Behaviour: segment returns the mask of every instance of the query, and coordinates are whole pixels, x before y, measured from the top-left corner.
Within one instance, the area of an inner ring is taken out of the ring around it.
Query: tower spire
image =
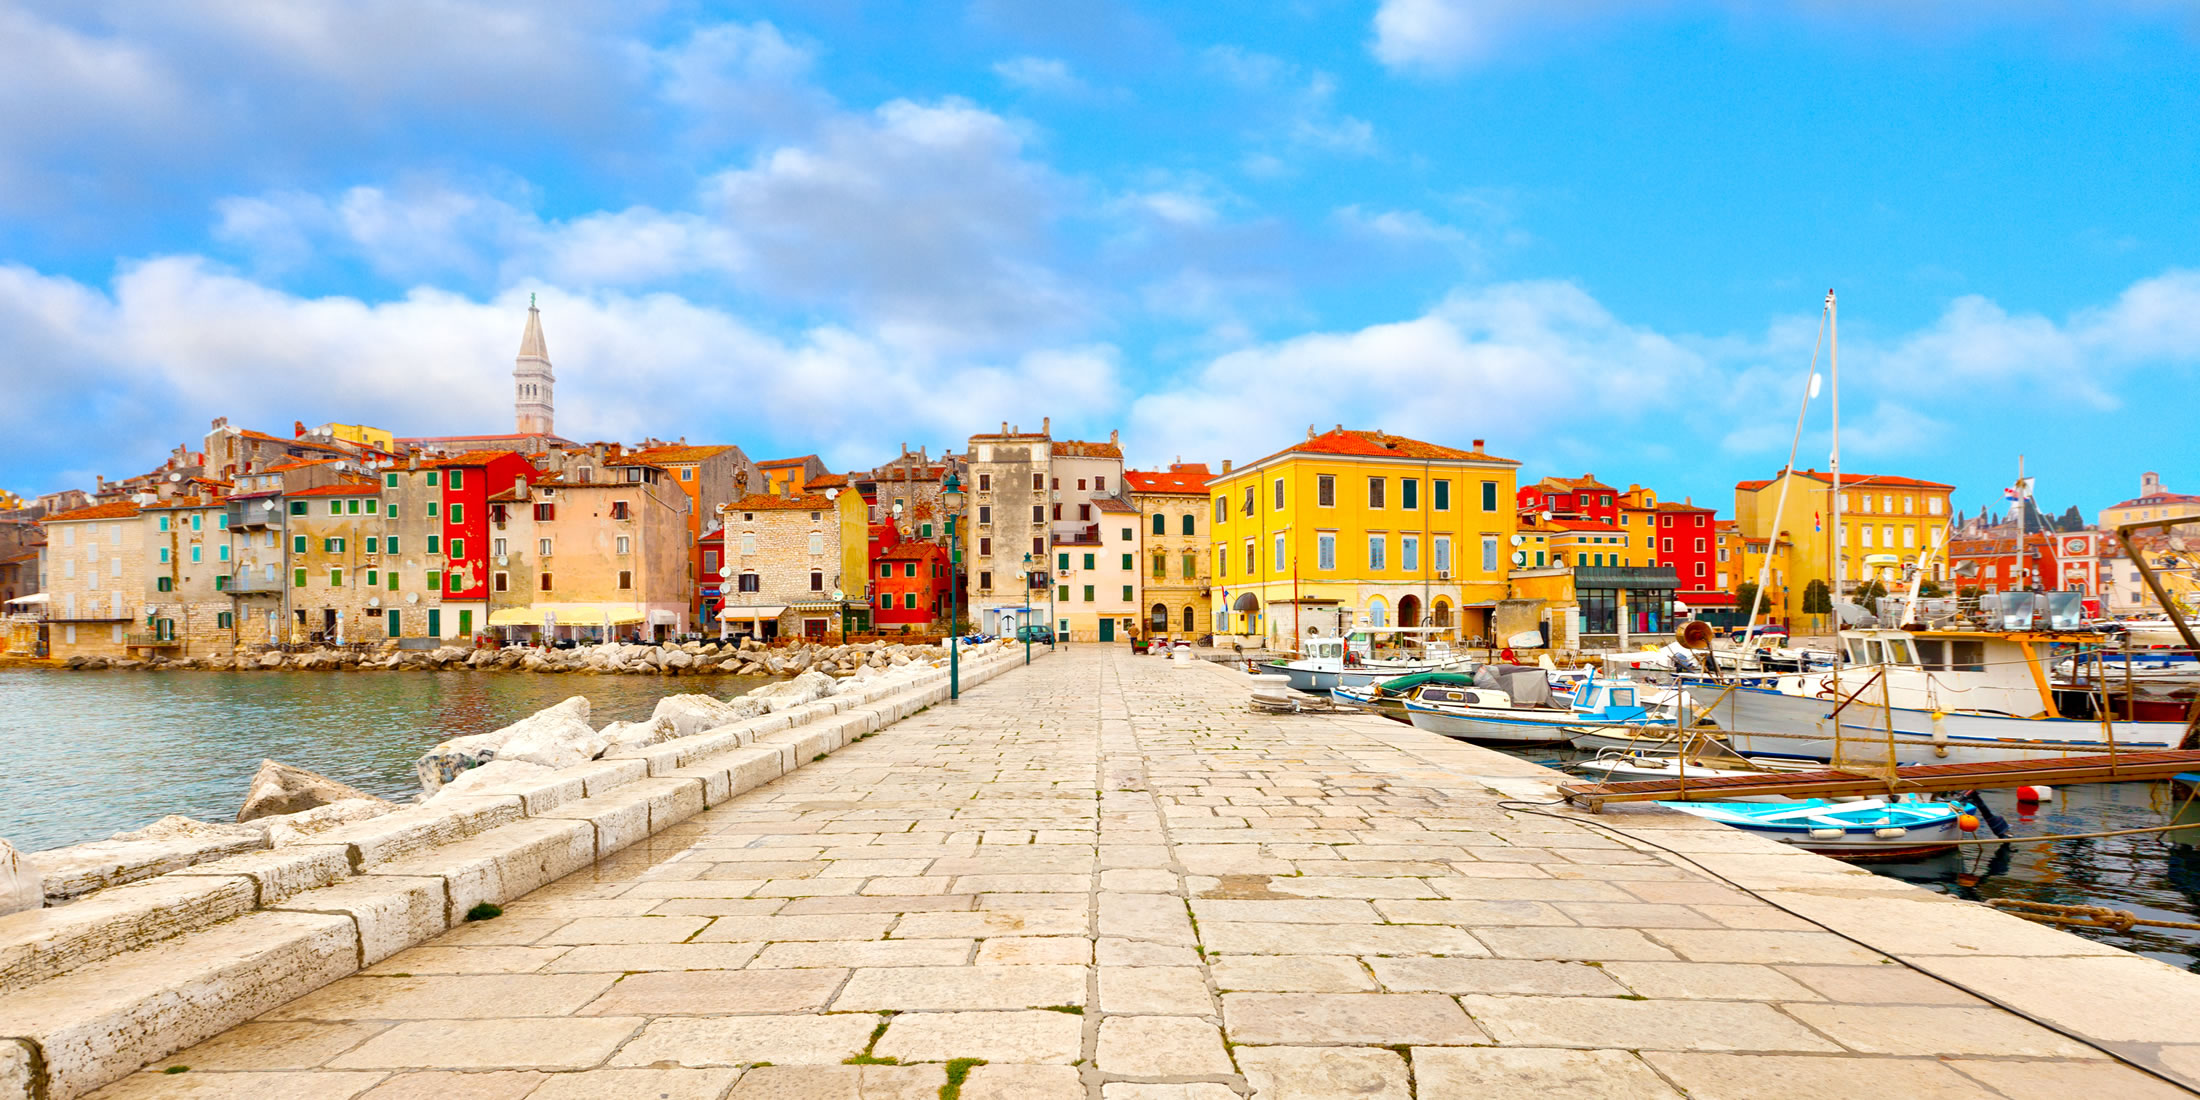
[[[548,355],[535,296],[531,292],[529,309],[514,370],[516,432],[523,435],[554,435],[554,375]]]

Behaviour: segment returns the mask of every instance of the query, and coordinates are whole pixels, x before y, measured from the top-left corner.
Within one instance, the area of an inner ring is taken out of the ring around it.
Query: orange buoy
[[[1967,833],[1977,831],[1980,825],[1979,818],[1971,814],[1963,814],[1958,816],[1957,823],[1960,829]]]

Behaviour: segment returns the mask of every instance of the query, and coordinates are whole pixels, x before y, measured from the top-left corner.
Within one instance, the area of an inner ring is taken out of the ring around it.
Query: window
[[[1285,508],[1285,480],[1279,477],[1273,482],[1273,510],[1280,512]]]
[[[1499,542],[1498,535],[1483,535],[1482,540],[1482,571],[1487,572],[1495,572],[1498,568]]]
[[[1196,579],[1197,573],[1197,558],[1195,553],[1185,552],[1182,556],[1182,576],[1187,581]]]
[[[1907,526],[1901,530],[1902,538],[1902,544],[1904,548],[1915,548],[1915,529]]]
[[[169,548],[165,547],[158,548],[158,562],[165,565],[171,561],[171,552]],[[73,566],[73,560],[68,563]]]
[[[156,590],[164,593],[173,591],[173,579],[166,576],[156,578]]]
[[[909,562],[904,565],[904,577],[914,578],[917,574],[917,566],[915,562]]]
[[[1673,516],[1669,515],[1659,517],[1661,526],[1671,528]]]
[[[1335,507],[1335,476],[1327,474],[1317,475],[1317,507]]]
[[[426,485],[429,487],[437,487],[439,484],[439,474],[435,471],[430,470],[426,475]]]
[[[1081,521],[1089,521],[1092,517],[1092,506],[1089,504],[1080,504],[1078,507],[1078,519]]]
[[[356,515],[360,513],[360,507],[361,501],[357,498],[346,500],[347,510],[347,514]]]
[[[1402,478],[1399,497],[1401,509],[1412,511],[1419,509],[1419,480],[1415,478]]]
[[[170,517],[164,515],[158,518],[158,530],[163,533],[169,532],[171,528],[170,523]]]
[[[1196,519],[1193,513],[1187,512],[1182,516],[1181,533],[1185,536],[1194,536],[1196,532]]]
[[[981,537],[978,541],[979,544],[978,553],[981,557],[986,557],[992,555],[992,541],[990,537]]]
[[[903,597],[904,601],[903,605],[905,610],[916,610],[918,595],[914,590],[909,592],[905,592]]]
[[[1151,518],[1152,535],[1160,536],[1166,535],[1167,517],[1163,514],[1157,512]]]
[[[552,572],[543,572],[538,575],[539,590],[547,592],[553,590],[554,582]],[[429,575],[431,585],[437,575],[432,571]]]
[[[1927,514],[1932,515],[1940,515],[1942,511],[1942,503],[1940,499],[1936,497],[1927,497]]]
[[[386,552],[393,556],[399,554],[399,540],[398,536],[392,535],[384,539]]]
[[[218,629],[232,629],[234,625],[234,620],[232,612],[217,612],[217,622],[216,624]]]
[[[919,530],[919,537],[926,539],[930,539],[933,535],[933,525],[928,522],[920,525]]]
[[[194,564],[200,563],[202,559],[202,548],[197,545],[193,545],[190,549],[190,561]]]
[[[1125,584],[1122,588],[1122,594],[1121,598],[1125,603],[1134,600],[1133,587]]]
[[[375,554],[379,552],[379,538],[371,536],[365,539],[365,552],[369,554]]]
[[[1062,602],[1067,602],[1071,599],[1070,587],[1066,584],[1058,585],[1058,599]]]
[[[499,592],[509,591],[509,574],[504,572],[498,572],[493,575],[493,590]]]
[[[441,592],[442,588],[442,572],[438,570],[427,570],[425,574],[425,586],[428,590]]]
[[[680,469],[681,481],[693,481],[695,472],[693,467],[684,467]]]
[[[533,510],[533,518],[537,521],[550,521],[555,519],[555,503],[535,503]],[[431,503],[429,515],[433,516],[433,507]]]
[[[742,572],[737,579],[737,591],[744,592],[760,592],[760,575],[754,572]]]
[[[1497,510],[1498,490],[1498,484],[1494,481],[1485,481],[1481,483],[1482,493],[1482,510],[1486,512],[1493,512]],[[1606,496],[1603,501],[1607,507],[1611,502],[1610,496]]]
[[[1448,511],[1450,507],[1450,481],[1446,479],[1434,479],[1432,483],[1432,507],[1434,511],[1443,512]]]
[[[1153,555],[1152,576],[1157,580],[1165,579],[1167,574],[1166,569],[1166,555],[1162,553],[1157,553]]]
[[[331,587],[341,587],[343,571],[340,567],[331,567],[329,571],[329,582]]]
[[[1095,586],[1091,585],[1084,585],[1082,589],[1083,602],[1090,603],[1095,601]]]
[[[1697,562],[1694,567],[1696,577],[1701,578],[1707,576],[1707,565],[1701,562]]]
[[[1440,574],[1448,574],[1452,567],[1451,554],[1451,540],[1449,536],[1439,535],[1434,537],[1432,553],[1433,567]]]
[[[1382,534],[1370,534],[1368,544],[1368,567],[1371,572],[1384,571],[1387,567],[1387,537]]]
[[[379,587],[379,574],[378,570],[369,569],[365,571],[364,583],[366,588],[373,589]]]
[[[1701,537],[1694,538],[1694,551],[1698,553],[1706,552],[1707,548],[1706,540]]]
[[[447,487],[453,490],[463,488],[463,469],[453,469],[448,472]]]
[[[439,535],[431,534],[426,537],[427,541],[426,552],[431,555],[440,553],[441,538]]]
[[[1061,481],[1059,477],[1055,477],[1051,479],[1051,489],[1058,491],[1061,487]]]
[[[633,576],[632,572],[628,570],[622,570],[618,572],[618,582],[617,587],[622,590],[631,590],[633,586],[632,580]]]
[[[622,535],[615,538],[615,552],[620,555],[625,555],[631,553],[631,537]],[[716,551],[707,551],[705,555],[705,572],[716,572],[718,555]]]
[[[629,502],[624,500],[612,501],[611,508],[611,518],[615,520],[627,520],[631,518],[630,513]],[[454,513],[453,522],[457,522],[455,514],[457,508],[454,504],[453,509]]]
[[[1405,572],[1414,573],[1420,571],[1420,536],[1408,534],[1401,536],[1400,568]]]
[[[464,540],[460,538],[454,538],[449,541],[448,548],[448,556],[452,558],[461,558],[465,557]]]
[[[1218,576],[1225,578],[1229,577],[1228,564],[1228,554],[1224,549],[1218,546],[1214,551],[1216,562],[1216,571]]]
[[[295,516],[302,516],[306,515],[307,507],[307,502],[300,500],[289,501],[289,514]]]
[[[1288,568],[1287,547],[1287,536],[1283,533],[1278,533],[1273,536],[1273,569],[1280,574]]]
[[[387,508],[385,512],[386,519],[395,520],[399,518],[399,505],[393,502]]]
[[[1128,553],[1121,554],[1121,568],[1126,571],[1133,569],[1133,555]]]
[[[400,577],[398,571],[393,569],[386,574],[386,589],[395,592],[399,589]]]
[[[1227,522],[1228,511],[1226,502],[1222,496],[1218,494],[1213,500],[1214,522],[1219,525]]]
[[[978,490],[982,492],[990,491],[991,485],[991,477],[990,473],[980,473],[978,476]]]
[[[1032,476],[1032,489],[1035,491],[1042,491],[1046,488],[1044,475],[1035,472]]]
[[[329,503],[329,515],[343,515],[343,502],[340,500],[331,500]]]
[[[202,517],[198,514],[193,514],[190,518],[192,530],[197,532],[202,530]]]
[[[398,487],[398,475],[395,473],[389,473],[385,475],[385,485],[389,488],[394,488]]]
[[[1386,507],[1387,478],[1381,477],[1368,477],[1368,508],[1373,509],[1382,509]]]
[[[306,581],[307,571],[303,568],[294,569],[294,587],[298,588],[302,588],[306,587]]]
[[[1660,548],[1662,552],[1671,553],[1673,549],[1673,539],[1669,536],[1662,539]]]
[[[538,556],[546,558],[553,555],[554,542],[551,538],[538,539]]]
[[[218,547],[217,556],[217,560],[223,562],[228,562],[231,558],[231,548],[225,544]]]
[[[740,546],[740,552],[744,555],[754,555],[757,551],[757,538],[753,532],[746,532],[741,535]],[[544,544],[547,545],[547,539]]]
[[[1086,570],[1091,570],[1095,568],[1095,555],[1091,553],[1086,553],[1082,555],[1082,568]]]
[[[1322,571],[1333,571],[1336,567],[1336,534],[1325,532],[1317,535],[1317,568]]]
[[[454,525],[462,524],[463,520],[463,504],[454,502],[450,506],[448,510],[447,522]]]
[[[824,591],[824,574],[820,571],[814,570],[809,573],[809,587],[811,591]]]

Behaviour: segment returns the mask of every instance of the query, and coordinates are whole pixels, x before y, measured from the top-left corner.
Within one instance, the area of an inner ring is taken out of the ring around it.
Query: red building
[[[1519,489],[1516,494],[1516,508],[1523,514],[1549,513],[1552,519],[1586,520],[1608,524],[1618,523],[1619,492],[1611,486],[1603,484],[1591,474],[1586,473],[1580,478],[1547,477]]]
[[[524,455],[507,451],[478,451],[420,459],[416,468],[426,472],[426,495],[437,504],[427,513],[434,518],[430,554],[439,552],[445,557],[443,603],[446,607],[480,600],[479,608],[460,608],[462,619],[481,626],[487,623],[490,593],[491,525],[489,497],[543,477]],[[396,485],[395,477],[386,477],[391,487]]]
[[[879,552],[872,565],[873,619],[882,633],[897,628],[923,629],[944,618],[949,583],[947,551],[934,542],[917,540],[899,543]]]
[[[713,521],[697,539],[696,554],[698,569],[696,588],[702,623],[719,624],[718,611],[724,604],[723,570],[725,561],[724,549],[725,543],[723,522]]]
[[[1949,547],[1950,575],[1959,593],[1971,588],[1986,592],[2044,591],[2062,587],[2053,535],[2035,533],[2026,537],[2013,534],[1951,540]]]

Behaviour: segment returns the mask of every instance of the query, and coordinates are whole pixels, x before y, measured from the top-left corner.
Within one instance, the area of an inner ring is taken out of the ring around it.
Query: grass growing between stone
[[[970,1070],[976,1066],[986,1064],[986,1060],[978,1058],[959,1058],[948,1061],[945,1065],[946,1080],[938,1092],[938,1100],[960,1100],[960,1090]]]
[[[497,918],[504,913],[501,907],[492,903],[484,902],[475,905],[466,912],[464,919],[468,922],[477,922]]]

